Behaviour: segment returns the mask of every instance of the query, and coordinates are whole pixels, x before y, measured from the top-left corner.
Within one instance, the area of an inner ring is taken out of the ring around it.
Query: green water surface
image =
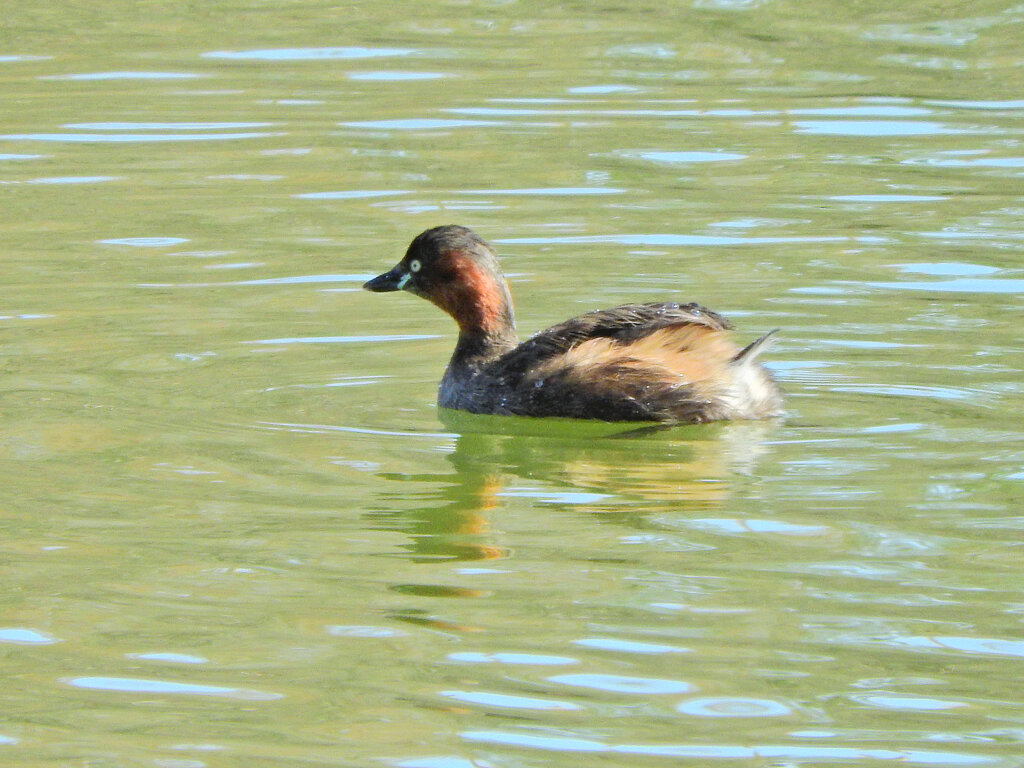
[[[906,3],[738,0],[611,4],[514,2],[6,2],[0,46],[0,764],[18,766],[517,768],[521,766],[1024,766],[1024,515],[1024,423],[1021,324],[1024,296],[1024,4]],[[698,301],[730,317],[742,343],[780,327],[769,362],[788,394],[786,419],[662,430],[438,413],[435,387],[455,340],[452,321],[414,296],[365,294],[360,282],[395,263],[416,232],[442,223],[466,224],[494,243],[509,274],[523,336],[580,312],[632,301]]]

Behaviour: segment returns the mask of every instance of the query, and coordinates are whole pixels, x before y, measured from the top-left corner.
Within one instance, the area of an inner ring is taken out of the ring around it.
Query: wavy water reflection
[[[177,664],[204,664],[210,662],[205,657],[187,654],[168,652],[147,652],[143,653],[134,653],[126,654],[126,658]]]
[[[665,695],[691,692],[695,688],[692,684],[682,681],[648,678],[642,678],[609,674],[580,673],[558,675],[547,678],[549,682],[575,687],[579,687],[614,693],[652,695]]]
[[[169,130],[200,131],[225,130],[231,129],[271,127],[276,123],[264,122],[94,122],[90,123],[66,123],[62,127],[75,130],[108,131]]]
[[[44,177],[25,180],[24,182],[10,181],[0,181],[0,184],[26,183],[28,184],[51,185],[86,184],[95,184],[118,180],[121,177],[111,176],[68,176],[66,177]]]
[[[580,647],[631,654],[666,654],[689,653],[690,649],[677,646],[636,641],[618,638],[599,637],[576,639],[572,642]]]
[[[400,71],[373,71],[371,72],[350,72],[347,76],[350,80],[365,81],[391,81],[398,82],[415,81],[436,80],[451,77],[449,74],[437,72]]]
[[[669,234],[615,234],[611,235],[523,237],[517,238],[498,238],[493,241],[500,244],[548,245],[553,244],[608,244],[658,246],[719,246],[758,245],[792,243],[819,243],[840,242],[847,239],[842,237],[820,236],[766,237],[751,237]]]
[[[41,80],[103,81],[108,80],[176,80],[201,78],[207,76],[199,73],[181,72],[135,71],[108,71],[104,72],[92,72],[39,76]]]
[[[270,701],[282,698],[281,694],[230,687],[149,679],[120,678],[110,677],[79,677],[69,679],[64,682],[73,687],[92,690],[151,694],[186,695],[223,697],[245,701]]]
[[[0,643],[6,643],[18,645],[48,645],[61,642],[61,640],[43,632],[28,628],[0,628]]]
[[[789,745],[739,746],[707,744],[701,745],[679,745],[608,744],[596,740],[505,731],[466,731],[461,734],[466,741],[505,745],[550,752],[601,753],[699,759],[753,759],[784,760],[799,763],[809,762],[862,760],[896,762],[912,765],[949,765],[956,766],[993,764],[997,761],[989,757],[947,751],[888,749]]]
[[[463,663],[486,664],[527,665],[552,666],[573,665],[581,663],[578,659],[570,657],[538,654],[531,654],[499,651],[492,653],[470,652],[459,652],[448,654],[447,658],[452,661]]]
[[[345,122],[340,124],[345,127],[390,131],[394,130],[401,131],[440,130],[456,128],[471,128],[501,126],[506,125],[506,123],[495,121],[468,120],[433,118],[409,118],[407,119],[393,119]]]
[[[179,245],[188,242],[188,238],[172,237],[165,237],[153,236],[151,237],[140,237],[118,238],[108,239],[97,241],[102,244],[147,248],[159,248]]]
[[[37,133],[0,135],[0,140],[21,141],[36,141],[62,143],[133,143],[193,141],[197,142],[252,139],[284,135],[280,133],[258,132],[238,132],[234,133],[194,133],[172,134],[150,133],[114,133],[110,134],[94,133]]]
[[[748,155],[718,151],[713,152],[697,151],[629,150],[618,150],[614,154],[623,158],[645,160],[657,163],[674,164],[717,162],[725,162],[746,159]]]
[[[256,49],[233,51],[211,51],[200,54],[202,58],[236,60],[303,61],[318,60],[357,59],[410,56],[422,52],[412,48],[379,48],[352,46],[342,47]]]
[[[561,712],[582,710],[581,706],[568,702],[549,699],[542,699],[481,691],[441,691],[438,695],[452,700],[470,704],[474,704],[490,708],[539,711],[548,711]]]
[[[926,121],[846,120],[816,120],[812,121],[794,121],[793,125],[799,133],[820,135],[874,137],[968,134],[983,132],[987,129],[956,128],[944,123]]]

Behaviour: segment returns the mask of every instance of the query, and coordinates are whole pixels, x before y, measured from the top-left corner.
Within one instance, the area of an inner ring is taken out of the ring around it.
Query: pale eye
[[[420,271],[422,265],[419,260],[413,259],[409,264],[409,268],[411,272],[415,273]]]

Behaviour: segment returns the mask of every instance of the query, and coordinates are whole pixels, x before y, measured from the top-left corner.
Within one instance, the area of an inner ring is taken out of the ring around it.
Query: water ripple
[[[475,195],[498,195],[521,196],[587,196],[619,194],[626,191],[620,188],[598,187],[548,187],[544,188],[531,188],[499,189],[489,190],[485,189],[473,190],[461,190],[458,194]]]
[[[712,532],[726,534],[768,533],[801,536],[816,536],[828,531],[827,526],[795,524],[777,520],[754,519],[704,518],[686,521],[684,525],[697,529]]]
[[[910,117],[923,116],[932,114],[933,110],[921,107],[874,105],[814,108],[803,108],[786,110],[787,114],[800,116],[865,117]]]
[[[61,640],[43,632],[32,629],[31,628],[0,628],[0,643],[5,643],[19,645],[47,645],[61,642]]]
[[[52,59],[52,56],[44,55],[29,55],[5,54],[0,56],[0,63],[18,62],[27,61],[39,61]]]
[[[988,655],[1024,658],[1024,640],[1011,640],[996,638],[979,638],[956,636],[899,636],[886,641],[887,645],[904,647],[916,650],[963,653],[970,655]]]
[[[225,283],[209,284],[214,285],[256,286],[271,285],[285,285],[317,283],[352,282],[363,282],[372,278],[373,274],[318,274],[316,275],[303,275],[272,278],[263,278]]]
[[[157,237],[138,237],[107,239],[96,242],[103,244],[122,245],[136,247],[165,247],[189,242],[187,238],[171,237]]]
[[[408,190],[343,190],[341,191],[331,191],[296,194],[292,196],[299,199],[362,199],[403,195],[412,193]]]
[[[950,157],[915,159],[901,161],[905,164],[923,164],[935,167],[965,168],[980,167],[1003,168],[1024,168],[1024,157],[1018,156],[1010,157],[980,157],[969,159],[964,159],[957,157]]]
[[[886,194],[863,194],[861,195],[839,195],[831,196],[827,199],[843,202],[924,202],[941,201],[949,199],[947,196],[931,195]]]
[[[654,59],[665,59],[674,58],[677,54],[676,49],[667,45],[655,43],[629,43],[610,47],[605,51],[605,55],[615,57]]]
[[[505,709],[551,711],[578,711],[583,708],[575,703],[561,701],[511,695],[482,691],[467,691],[450,690],[438,692],[441,696],[461,702]]]
[[[572,94],[595,95],[601,95],[617,93],[637,93],[642,90],[634,86],[624,85],[610,85],[603,85],[581,86],[567,88],[567,92]]]
[[[610,674],[564,674],[547,678],[549,682],[616,693],[649,694],[675,694],[691,692],[695,687],[691,684],[683,681],[664,679],[633,677]]]
[[[903,272],[939,276],[969,276],[988,275],[1000,272],[999,268],[986,265],[962,262],[919,262],[917,263],[905,263],[889,265]]]
[[[552,108],[469,107],[444,109],[446,113],[475,116],[512,117],[530,116],[585,117],[765,117],[778,115],[777,110],[757,111],[750,109],[667,109],[633,108],[604,109]]]
[[[611,244],[653,246],[719,246],[797,243],[844,242],[849,238],[836,236],[750,237],[694,235],[674,234],[637,234],[619,235],[569,236],[551,236],[495,239],[493,242],[505,244]]]
[[[978,32],[999,23],[995,17],[980,17],[963,19],[935,19],[925,23],[882,24],[861,33],[866,40],[933,46],[943,45],[950,46],[963,46],[977,39]]]
[[[999,294],[1013,294],[1024,293],[1024,279],[975,279],[966,278],[945,281],[917,282],[913,281],[901,282],[872,282],[864,284],[874,288],[902,291],[924,291],[948,293],[976,293]]]
[[[372,343],[421,340],[440,338],[440,335],[408,334],[390,335],[338,336],[297,337],[286,337],[246,341],[241,342],[247,344],[274,345],[301,344],[336,344],[359,343]]]
[[[231,687],[147,679],[108,677],[78,677],[63,680],[73,687],[94,690],[153,694],[188,695],[222,697],[247,701],[268,701],[284,698],[281,694]]]
[[[873,707],[888,710],[897,711],[920,712],[943,711],[968,706],[961,702],[920,697],[882,693],[873,693],[871,694],[855,694],[850,696],[851,700]]]
[[[970,100],[929,100],[925,103],[932,105],[964,109],[989,110],[1017,110],[1024,109],[1024,100],[994,101]]]
[[[154,661],[183,664],[203,664],[208,663],[208,659],[200,656],[168,652],[148,652],[144,653],[132,653],[126,654],[127,658],[150,661]]]
[[[233,129],[270,127],[276,124],[269,122],[90,122],[86,123],[64,123],[62,127],[75,130],[108,131],[165,130],[183,130],[187,131],[204,130],[208,131]]]
[[[394,437],[413,437],[434,439],[439,438],[455,439],[459,435],[452,433],[426,432],[392,431],[334,425],[279,422],[258,422],[258,426],[264,429],[316,434],[323,433],[337,432],[366,435]]]
[[[920,237],[932,239],[967,240],[984,240],[995,239],[1020,240],[1024,239],[1024,232],[993,229],[968,229],[951,228],[943,230],[928,232],[929,231],[913,233]]]
[[[612,154],[620,157],[644,160],[667,165],[734,161],[744,159],[749,155],[722,151],[672,151],[650,150],[619,150]]]
[[[683,647],[613,638],[583,638],[572,642],[578,646],[601,650],[640,654],[654,654],[687,653],[691,650]]]
[[[328,634],[337,637],[348,637],[378,639],[404,637],[408,634],[406,632],[383,626],[361,625],[331,625],[326,628]]]
[[[239,133],[181,134],[139,134],[133,133],[107,134],[37,133],[0,135],[0,139],[15,141],[34,141],[80,143],[117,143],[150,142],[202,141],[236,140],[280,136],[285,134],[265,132],[243,132]]]
[[[441,757],[432,757],[414,758],[396,763],[399,768],[479,768],[484,764],[473,760],[469,760],[451,756],[445,756]]]
[[[202,58],[241,60],[304,61],[311,60],[359,59],[389,57],[400,57],[421,53],[417,49],[407,48],[329,47],[312,48],[255,49],[235,51],[211,51],[200,54]]]
[[[953,128],[945,124],[928,121],[845,120],[814,120],[810,121],[793,121],[798,133],[839,136],[877,137],[882,136],[911,136],[978,133],[978,129],[969,129]]]
[[[384,130],[430,130],[454,128],[471,127],[501,126],[507,123],[495,121],[448,119],[432,118],[410,118],[408,119],[394,119],[346,122],[338,124],[345,127]]]
[[[499,497],[524,498],[534,499],[540,503],[576,505],[585,504],[591,504],[611,498],[610,494],[593,493],[574,491],[541,490],[527,488],[510,488],[495,495]]]
[[[527,653],[501,652],[482,653],[478,652],[454,652],[445,657],[451,661],[463,663],[480,663],[484,664],[497,663],[513,665],[541,665],[550,666],[579,664],[579,660],[571,657]]]
[[[66,176],[64,177],[44,177],[27,180],[23,183],[42,185],[92,184],[95,183],[103,183],[120,179],[123,177],[109,176]],[[0,182],[6,184],[15,182]]]
[[[353,72],[348,74],[348,78],[352,80],[363,81],[416,81],[442,79],[451,76],[447,74],[435,72],[407,72],[385,71],[375,71],[373,72]]]
[[[873,760],[906,764],[963,766],[993,764],[995,759],[986,756],[928,750],[786,745],[743,746],[706,744],[628,745],[610,745],[600,741],[566,736],[550,736],[529,732],[499,731],[463,731],[460,735],[467,741],[543,750],[551,752],[606,753],[706,759],[759,759],[817,762],[824,761]]]
[[[711,697],[689,700],[678,705],[676,710],[681,713],[695,716],[720,718],[775,717],[791,714],[790,708],[776,701],[761,699],[730,697]]]
[[[769,0],[694,0],[693,7],[699,9],[736,12],[751,10],[759,7],[771,1]]]
[[[40,80],[73,80],[80,81],[103,80],[168,80],[201,78],[208,76],[203,74],[182,72],[158,72],[136,71],[109,71],[105,72],[81,73],[39,76]]]

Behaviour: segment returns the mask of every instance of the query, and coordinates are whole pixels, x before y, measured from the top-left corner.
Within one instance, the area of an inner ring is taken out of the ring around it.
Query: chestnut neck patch
[[[454,250],[446,253],[436,264],[436,272],[446,277],[434,290],[430,298],[455,319],[461,331],[472,334],[503,335],[513,328],[511,301],[502,277],[462,251]]]

